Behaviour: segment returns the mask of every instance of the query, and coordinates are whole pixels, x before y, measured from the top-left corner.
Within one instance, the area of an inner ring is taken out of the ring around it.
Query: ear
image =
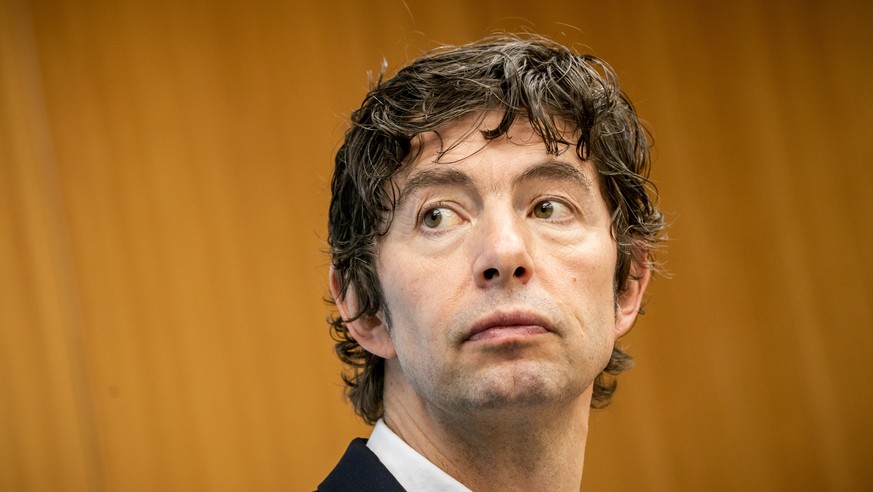
[[[618,296],[615,329],[615,339],[617,340],[629,332],[635,322],[641,306],[644,293],[651,277],[651,270],[648,264],[647,254],[643,253],[643,257],[641,261],[636,258],[636,254],[631,260],[631,266],[628,279],[624,291],[620,292]]]
[[[389,328],[384,322],[381,312],[376,315],[370,316],[363,316],[345,323],[350,334],[360,346],[368,352],[386,359],[392,359],[397,357],[395,348],[389,332]],[[354,285],[350,283],[343,298],[340,294],[340,284],[338,273],[331,265],[329,275],[330,291],[339,312],[344,321],[353,318],[359,311],[359,302]]]

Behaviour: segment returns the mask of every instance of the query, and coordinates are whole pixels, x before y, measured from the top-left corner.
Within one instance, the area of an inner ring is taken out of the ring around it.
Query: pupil
[[[553,205],[549,202],[542,202],[539,207],[539,216],[542,218],[547,218],[551,216],[553,209]]]
[[[430,227],[436,227],[441,221],[441,213],[438,209],[434,209],[427,214],[425,218],[425,224]]]

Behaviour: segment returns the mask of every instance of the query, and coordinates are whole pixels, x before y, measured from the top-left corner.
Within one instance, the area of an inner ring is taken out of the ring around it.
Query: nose
[[[479,230],[474,236],[474,248],[473,275],[477,286],[484,288],[516,282],[523,284],[527,283],[534,273],[534,265],[531,253],[531,234],[526,226],[524,218],[507,214],[507,216],[489,218],[477,225]]]

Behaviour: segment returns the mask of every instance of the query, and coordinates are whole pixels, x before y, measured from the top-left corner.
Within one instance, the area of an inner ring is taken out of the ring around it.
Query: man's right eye
[[[426,210],[422,216],[421,223],[426,227],[432,229],[444,228],[459,224],[461,221],[461,217],[450,209],[443,207],[435,207]]]
[[[434,208],[426,212],[424,216],[423,221],[424,225],[430,228],[435,228],[439,226],[442,221],[442,210],[438,208]]]

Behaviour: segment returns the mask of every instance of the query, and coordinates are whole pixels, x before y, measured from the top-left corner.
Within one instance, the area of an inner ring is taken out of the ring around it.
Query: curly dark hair
[[[617,246],[614,288],[616,297],[627,287],[633,261],[652,268],[652,251],[665,224],[655,201],[657,194],[649,182],[649,139],[630,101],[619,87],[616,75],[606,63],[594,56],[582,55],[547,39],[502,35],[464,46],[444,47],[431,51],[385,80],[385,66],[360,108],[351,114],[351,125],[335,158],[327,238],[342,300],[352,285],[360,308],[349,320],[333,315],[329,321],[337,355],[347,366],[343,375],[347,395],[360,417],[372,424],[383,415],[384,359],[366,351],[350,336],[346,322],[378,314],[385,304],[376,268],[376,240],[390,228],[397,196],[393,178],[412,158],[413,138],[461,119],[494,110],[503,112],[497,128],[480,130],[489,140],[505,134],[519,117],[524,118],[545,143],[548,152],[556,155],[572,144],[579,158],[593,162],[600,176],[603,196],[612,214],[612,234]],[[616,345],[608,364],[595,380],[591,406],[597,408],[607,405],[617,385],[613,377],[632,366],[633,359]],[[565,140],[568,134],[576,141]]]

